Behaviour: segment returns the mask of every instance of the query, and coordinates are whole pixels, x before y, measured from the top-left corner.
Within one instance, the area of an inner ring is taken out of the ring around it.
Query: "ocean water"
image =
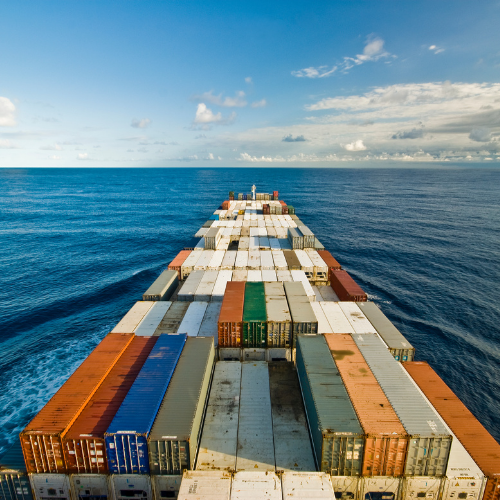
[[[104,336],[108,333],[228,194],[229,190],[249,192],[253,182],[259,191],[280,190],[280,198],[296,207],[297,214],[376,302],[416,348],[418,360],[427,360],[500,442],[500,258],[500,171],[491,169],[262,169],[2,169],[0,178],[0,452],[13,442],[21,429],[47,401]]]

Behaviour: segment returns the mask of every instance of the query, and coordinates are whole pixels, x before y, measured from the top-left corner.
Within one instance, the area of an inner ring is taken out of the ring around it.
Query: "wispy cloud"
[[[267,106],[267,102],[266,99],[261,99],[263,100],[253,102],[251,105],[252,108],[259,108]]]
[[[49,159],[54,160],[60,160],[61,158],[62,157],[55,155],[51,155],[53,156],[49,156]]]
[[[12,140],[0,139],[0,149],[18,149],[18,146],[14,145],[16,144],[11,141]]]
[[[432,45],[427,48],[435,54],[438,54],[444,51],[446,49],[436,46],[437,45]]]
[[[292,134],[289,134],[282,138],[282,142],[305,142],[306,140],[307,139],[303,136],[305,135],[300,135],[293,137]]]
[[[61,151],[64,149],[58,144],[54,144],[52,145],[42,146],[41,145],[40,150],[55,151]]]
[[[362,54],[359,54],[354,57],[343,57],[342,61],[332,66],[324,65],[316,67],[310,67],[295,71],[292,71],[291,74],[296,77],[315,78],[323,78],[333,75],[337,70],[345,73],[355,66],[358,66],[367,62],[374,62],[384,58],[395,57],[384,49],[384,40],[379,37],[370,36],[367,40]]]
[[[207,102],[211,104],[223,107],[244,107],[248,104],[245,98],[245,91],[237,91],[234,97],[223,97],[222,93],[218,95],[214,95],[213,91],[209,91],[202,94],[193,96],[192,100],[202,103]]]
[[[7,127],[12,127],[16,125],[15,114],[16,112],[16,108],[12,101],[6,97],[0,97],[0,126]]]
[[[490,129],[485,127],[481,127],[479,128],[473,128],[470,134],[469,135],[469,139],[476,142],[487,142],[491,141],[492,137]]]
[[[252,78],[251,77],[247,77],[246,76],[245,81],[248,84],[252,84],[253,82]]]
[[[142,129],[146,128],[151,124],[151,120],[148,118],[138,119],[134,118],[131,122],[131,127],[135,128],[139,128]]]
[[[424,136],[424,132],[423,128],[414,128],[408,131],[400,131],[395,134],[392,135],[392,139],[418,139],[423,137]]]
[[[84,161],[90,161],[91,159],[88,154],[89,153],[79,153],[76,158],[77,160]]]

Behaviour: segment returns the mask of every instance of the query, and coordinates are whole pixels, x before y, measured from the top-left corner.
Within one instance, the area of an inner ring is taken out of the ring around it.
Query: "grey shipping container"
[[[209,337],[193,337],[188,338],[148,438],[149,461],[151,474],[161,475],[174,474],[180,474],[185,469],[193,469],[195,463],[202,427],[202,422],[208,397],[208,392],[212,376],[215,359],[215,352],[213,339]]]
[[[166,269],[160,275],[143,295],[143,301],[155,301],[168,300],[176,289],[178,285],[178,272]]]
[[[292,247],[292,249],[303,249],[304,247],[304,239],[302,233],[296,228],[290,228],[292,227],[288,228],[288,240]]]
[[[173,301],[166,314],[154,332],[153,336],[158,336],[165,333],[168,334],[174,334],[177,332],[179,327],[190,304],[189,302],[185,302]]]
[[[178,293],[177,300],[180,301],[193,301],[197,289],[204,275],[204,271],[198,270],[191,273],[182,286]]]
[[[371,323],[387,345],[391,353],[397,361],[405,362],[406,361],[413,361],[415,354],[415,349],[406,339],[402,334],[385,315],[374,302],[358,302],[357,304],[366,317]]]
[[[320,471],[329,473],[333,476],[357,476],[361,474],[362,463],[364,448],[364,433],[324,337],[319,335],[298,335],[296,343],[297,347],[296,356],[297,371],[307,416],[317,466]]]
[[[318,331],[318,322],[308,297],[301,282],[284,282],[284,286],[292,320],[292,345],[295,346],[295,339],[297,335],[305,333],[310,334],[316,334]]]
[[[414,476],[441,476],[445,474],[452,440],[452,436],[437,416],[432,407],[417,389],[400,363],[395,360],[380,337],[376,334],[359,335],[355,333],[352,337],[387,397],[410,438],[404,474]]]
[[[222,302],[212,302],[208,304],[205,314],[198,333],[198,336],[213,337],[215,346],[217,346],[218,336],[218,318],[221,310]]]
[[[220,239],[222,235],[222,228],[220,227],[211,227],[206,233],[204,237],[205,243],[205,249],[207,250],[212,249],[210,250],[215,250]]]
[[[292,320],[287,300],[284,292],[283,283],[279,282],[269,282],[265,284],[265,293],[267,320],[267,347],[291,347],[292,343]]]
[[[315,237],[311,230],[306,226],[302,225],[302,226],[297,225],[300,232],[303,236],[303,248],[314,248],[315,246]]]
[[[301,265],[299,260],[294,250],[283,250],[283,254],[287,263],[289,271],[294,270],[299,270],[301,269]]]

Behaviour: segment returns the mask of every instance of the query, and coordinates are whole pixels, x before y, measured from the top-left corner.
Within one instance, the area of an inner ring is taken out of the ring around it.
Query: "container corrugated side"
[[[178,285],[178,271],[166,269],[160,275],[147,290],[143,295],[143,301],[155,301],[168,300],[172,296]]]
[[[190,471],[186,470],[183,475],[181,484],[177,498],[179,500],[211,499],[216,500],[230,500],[231,496],[231,487],[232,477],[230,473],[224,472],[196,471]]]
[[[95,498],[96,497],[100,499],[111,498],[111,489],[108,476],[104,474],[72,474],[70,477],[70,485],[72,496],[75,500],[87,500],[89,494]]]
[[[191,337],[197,337],[201,324],[207,308],[208,302],[197,301],[191,303],[188,308],[180,325],[177,331],[178,334],[186,334]]]
[[[182,266],[192,251],[190,250],[181,250],[168,266],[168,269],[171,270],[177,271],[178,275],[178,279],[180,280],[184,279],[184,277],[182,273]]]
[[[357,304],[361,310],[372,324],[380,336],[387,345],[392,355],[399,361],[413,361],[415,354],[415,349],[394,325],[385,315],[374,302],[359,302]]]
[[[30,482],[27,473],[20,442],[16,441],[0,458],[0,497],[4,500],[33,500],[32,492]]]
[[[238,447],[236,463],[236,471],[275,471],[275,459],[273,442],[272,419],[269,382],[269,375],[267,363],[263,361],[244,361],[242,365],[241,392],[238,431]]]
[[[363,431],[342,380],[333,360],[328,346],[324,337],[319,335],[299,335],[296,340],[296,365],[315,455],[317,467],[323,472],[327,472],[334,476],[357,476],[361,474],[365,439]]]
[[[329,251],[323,250],[318,250],[319,255],[324,261],[328,267],[329,271],[331,269],[341,269],[340,265],[334,257],[333,257]]]
[[[242,347],[266,347],[267,341],[267,327],[266,304],[264,284],[261,282],[249,282],[246,283],[243,316]]]
[[[241,377],[241,364],[230,361],[220,361],[216,363],[206,413],[196,466],[196,470],[210,470],[231,471],[235,470],[236,466],[238,427]]]
[[[331,285],[333,289],[341,301],[349,301],[362,302],[367,300],[367,295],[345,270],[340,270],[330,269],[329,278]]]
[[[307,279],[311,281],[314,277],[314,266],[306,251],[298,249],[294,251],[300,263],[300,269],[304,272]]]
[[[297,225],[297,228],[303,236],[303,248],[314,248],[315,244],[315,237],[313,233],[307,226],[303,225]]]
[[[369,476],[401,476],[404,472],[408,442],[408,435],[376,379],[355,343],[350,335],[327,334],[325,338],[355,410],[366,437],[362,468],[362,475]]]
[[[298,228],[288,228],[286,229],[288,237],[288,240],[293,250],[294,249],[303,249],[304,247],[304,240],[302,234],[299,230]]]
[[[283,284],[279,282],[274,283],[265,283],[266,314],[267,316],[267,347],[291,347],[292,343],[292,319],[287,301],[284,293]],[[274,290],[268,285],[278,285],[282,290]]]
[[[320,303],[320,305],[324,312],[333,332],[337,334],[354,334],[354,330],[351,324],[338,304],[340,303],[324,301]]]
[[[111,487],[111,494],[109,498],[115,500],[130,500],[130,498],[141,498],[141,500],[153,500],[151,479],[149,475],[141,474],[117,474],[109,476],[109,480]]]
[[[186,280],[179,291],[177,297],[177,301],[193,301],[195,293],[204,275],[204,271],[193,271]]]
[[[271,401],[276,470],[291,471],[315,471],[315,463],[307,426],[307,421],[296,371],[293,363],[284,363],[280,361],[268,363]]]
[[[233,275],[233,271],[229,270],[223,270],[219,272],[213,288],[211,299],[213,301],[222,302],[223,298],[228,281],[231,281]]]
[[[85,473],[108,474],[105,449],[104,434],[122,403],[150,353],[157,341],[157,337],[149,337],[135,336],[119,359],[73,424],[69,429],[62,440],[64,457],[68,474]]]
[[[143,319],[137,327],[134,332],[136,336],[145,336],[149,337],[153,335],[168,311],[172,303],[173,302],[168,301],[166,302],[155,302],[151,308]]]
[[[62,439],[115,365],[133,339],[133,335],[127,334],[112,333],[105,337],[49,401],[28,424],[20,434],[20,439],[28,472],[40,473],[49,472],[56,473],[65,471],[65,464],[63,454]]]
[[[205,249],[210,250],[215,250],[222,236],[222,231],[221,227],[216,227],[212,226],[204,235],[204,243]]]
[[[274,500],[282,500],[282,495],[281,480],[275,472],[243,471],[237,473],[233,476],[233,480],[231,488],[231,500],[255,500],[259,499]]]
[[[209,302],[211,299],[213,291],[218,275],[219,271],[215,270],[206,270],[195,292],[193,297],[194,301],[200,301]]]
[[[395,360],[380,337],[376,334],[361,335],[355,334],[353,338],[366,361],[399,418],[410,438],[404,475],[435,476],[444,476],[451,445],[452,437],[442,422],[436,415],[433,409],[414,386],[409,376],[400,363]]]
[[[355,302],[339,302],[339,305],[348,320],[351,324],[356,334],[368,334],[377,333],[374,327],[368,320]]]
[[[213,339],[205,336],[195,338],[188,338],[166,393],[163,400],[148,438],[148,446],[150,469],[152,474],[163,475],[181,474],[184,469],[194,469],[195,461],[202,428],[202,421],[208,397],[208,393],[215,361],[215,352]]]
[[[48,474],[42,473],[30,474],[30,480],[33,492],[36,500],[45,500],[52,499],[63,500],[71,498],[71,490],[69,476],[64,474],[52,473]]]
[[[331,477],[327,474],[323,472],[284,472],[282,476],[282,484],[283,498],[287,499],[296,499],[305,500],[316,499],[335,500],[335,496],[332,483]]]
[[[212,302],[208,304],[208,305],[199,330],[198,336],[209,337],[214,337],[214,344],[217,348],[218,340],[218,320],[220,312],[222,306],[222,302]]]
[[[311,302],[311,306],[317,319],[318,325],[318,333],[323,334],[334,333],[331,327],[319,302]]]
[[[147,438],[176,366],[186,341],[187,335],[160,335],[160,336],[105,434],[106,450],[109,471],[114,474],[149,474],[149,464],[147,446]]]
[[[305,250],[313,265],[314,275],[314,280],[319,281],[328,281],[328,266],[315,249],[309,248]]]
[[[483,500],[498,500],[500,496],[500,446],[496,441],[464,404],[426,362],[406,362],[403,366],[450,428],[477,464],[488,479]]]
[[[154,303],[153,301],[137,301],[134,305],[113,329],[110,333],[133,333],[137,327],[152,307]]]
[[[297,335],[301,333],[308,334],[317,334],[318,327],[318,323],[310,302],[306,294],[303,286],[301,282],[283,282],[292,320],[292,346],[295,347],[295,339]]]
[[[173,301],[166,314],[158,326],[153,335],[158,336],[162,334],[174,334],[177,332],[180,325],[189,306],[190,302],[185,302]]]
[[[227,283],[225,294],[222,303],[221,310],[218,321],[218,347],[241,347],[243,312],[245,293],[245,282],[232,281]]]

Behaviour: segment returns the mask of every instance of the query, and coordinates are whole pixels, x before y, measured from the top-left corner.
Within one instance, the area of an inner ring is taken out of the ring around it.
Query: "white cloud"
[[[247,77],[246,76],[245,81],[247,84],[252,84],[253,82],[251,77]]]
[[[88,153],[79,153],[77,156],[77,160],[83,160],[81,161],[90,160]]]
[[[208,102],[208,103],[224,107],[244,107],[248,104],[245,98],[245,91],[237,91],[234,97],[227,97],[223,98],[222,94],[216,95],[213,94],[213,90],[193,97],[193,100],[202,102]]]
[[[55,151],[62,151],[63,149],[59,144],[56,144],[52,145],[42,146],[41,145],[40,150]]]
[[[260,157],[252,156],[247,153],[241,153],[240,156],[239,161],[258,162],[264,162],[268,163],[273,162],[284,162],[286,161],[282,156],[274,157],[275,158],[262,156]]]
[[[350,69],[354,67],[370,61],[374,62],[383,58],[396,57],[384,50],[384,40],[379,37],[369,37],[363,50],[363,54],[359,54],[354,57],[344,57],[342,62],[330,67],[326,65],[305,68],[297,71],[292,71],[291,74],[296,77],[317,78],[321,78],[329,76],[333,74],[338,70],[345,73]]]
[[[55,155],[51,155],[53,156],[49,156],[49,159],[54,160],[60,160],[61,158],[62,157]]]
[[[233,123],[236,117],[236,113],[234,112],[226,118],[223,118],[221,113],[214,114],[204,103],[198,103],[197,109],[195,117],[192,128],[196,130],[197,129],[210,130],[212,124],[227,125]]]
[[[251,105],[252,108],[259,108],[264,107],[268,104],[267,103],[266,99],[261,99],[263,100],[253,102]]]
[[[131,122],[131,127],[136,128],[142,128],[140,129],[146,128],[150,125],[151,121],[149,118],[138,119],[134,118]]]
[[[357,140],[351,143],[347,144],[346,143],[343,147],[348,151],[363,151],[367,149],[368,148],[364,145],[362,140]]]
[[[6,97],[0,97],[0,126],[8,127],[12,127],[16,125],[15,116],[16,109],[14,105],[11,100]]]
[[[432,45],[427,48],[435,54],[438,54],[444,51],[446,49],[442,48],[441,48],[435,45]]]
[[[209,153],[207,159],[208,160],[213,160],[215,159],[213,153]]]
[[[18,149],[18,147],[10,140],[4,139],[0,139],[0,149]]]

